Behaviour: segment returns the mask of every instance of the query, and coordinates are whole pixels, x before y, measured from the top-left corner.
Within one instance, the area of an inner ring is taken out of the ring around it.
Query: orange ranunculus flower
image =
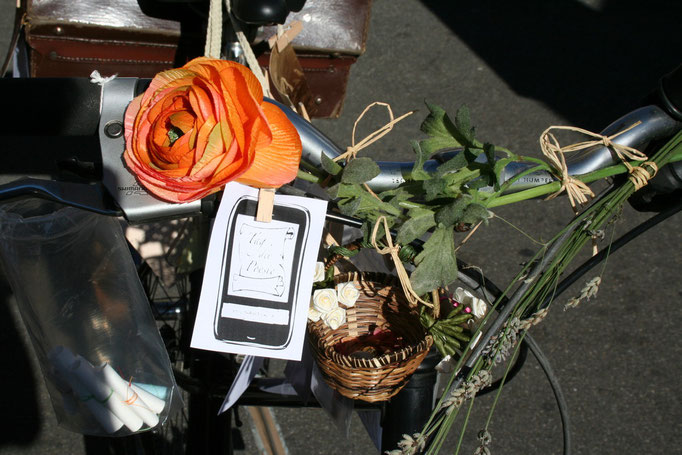
[[[296,130],[282,111],[271,103],[264,102],[261,86],[251,71],[238,63],[202,57],[191,61],[181,68],[164,71],[155,76],[146,92],[132,101],[127,109],[125,117],[125,162],[146,189],[161,199],[173,202],[188,202],[199,199],[218,190],[229,181],[235,181],[257,187],[279,187],[295,178],[301,154],[301,142]]]

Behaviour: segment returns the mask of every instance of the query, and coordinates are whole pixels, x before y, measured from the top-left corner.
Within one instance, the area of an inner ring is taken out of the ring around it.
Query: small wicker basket
[[[420,324],[417,309],[410,307],[396,278],[389,275],[377,273],[356,273],[337,274],[334,279],[336,284],[353,281],[360,292],[360,296],[354,306],[346,310],[346,322],[336,330],[332,330],[320,320],[316,322],[308,322],[309,343],[325,380],[329,386],[345,397],[371,402],[384,401],[390,399],[404,387],[410,375],[414,372],[430,349],[433,341]],[[358,336],[370,333],[376,328],[389,329],[406,342],[405,347],[393,352],[371,358],[358,358],[341,354],[335,350],[334,345]]]

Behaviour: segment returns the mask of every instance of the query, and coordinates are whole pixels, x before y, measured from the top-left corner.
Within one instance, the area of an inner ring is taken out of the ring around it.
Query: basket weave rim
[[[422,329],[423,338],[419,342],[410,344],[396,351],[368,359],[354,357],[338,353],[333,346],[327,345],[318,336],[315,340],[318,349],[323,351],[327,357],[336,362],[354,368],[379,368],[409,359],[412,355],[429,349],[433,342],[431,335],[429,335]],[[333,276],[335,284],[351,281],[358,281],[378,283],[399,288],[400,284],[396,276],[378,272],[347,272]],[[416,320],[419,323],[418,317]]]
[[[411,344],[404,347],[399,350],[376,357],[367,359],[363,358],[359,358],[341,354],[334,350],[333,346],[326,346],[318,340],[318,346],[322,348],[327,356],[334,361],[353,368],[381,368],[389,365],[407,360],[413,355],[422,351],[430,348],[432,341],[431,335],[427,335],[424,339],[415,344]]]

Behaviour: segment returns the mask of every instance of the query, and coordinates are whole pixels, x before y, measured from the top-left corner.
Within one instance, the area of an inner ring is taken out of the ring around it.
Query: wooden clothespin
[[[268,223],[272,221],[272,217],[274,205],[275,188],[261,188],[259,191],[256,217],[256,221]]]

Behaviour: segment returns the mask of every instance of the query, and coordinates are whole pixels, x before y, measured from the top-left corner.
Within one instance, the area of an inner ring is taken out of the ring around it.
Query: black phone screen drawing
[[[292,322],[296,309],[302,263],[303,248],[309,231],[310,213],[302,206],[287,204],[274,205],[272,221],[268,223],[255,221],[257,200],[250,196],[243,196],[236,203],[228,219],[227,241],[224,250],[214,325],[215,340],[275,350],[285,349],[291,340],[293,326]]]

